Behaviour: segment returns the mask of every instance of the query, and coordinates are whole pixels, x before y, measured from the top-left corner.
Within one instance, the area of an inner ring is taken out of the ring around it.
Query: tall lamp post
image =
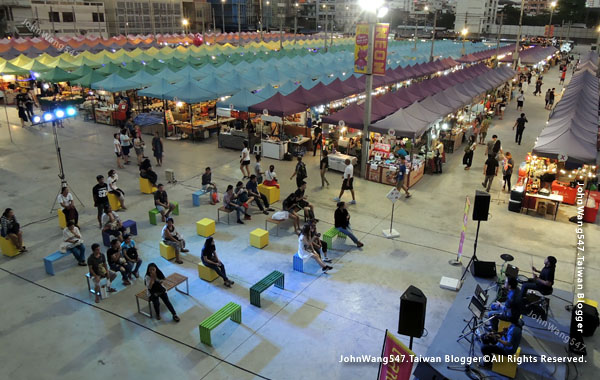
[[[266,1],[267,9],[266,25],[267,33],[269,33],[269,24],[271,13],[270,15],[271,10],[270,5],[270,1]]]
[[[467,29],[466,27],[461,30],[462,40],[462,44],[461,55],[463,55],[463,57],[466,53],[465,43],[466,37],[468,34],[468,27]]]
[[[224,4],[226,0],[221,0],[221,4],[222,20],[222,33],[225,33],[225,17],[224,8]]]
[[[412,50],[415,51],[417,50],[417,46],[418,24],[418,14],[415,10],[415,25],[414,42],[414,46]],[[424,10],[426,13],[429,9],[429,7],[425,5]]]
[[[259,16],[260,14],[259,23],[260,37],[261,43],[263,40],[263,12],[262,5],[263,1],[261,0],[259,0]]]
[[[557,2],[556,1],[552,1],[550,4],[550,14],[548,32],[548,38],[551,37],[552,23],[553,12],[557,4]]]
[[[296,44],[297,40],[297,19],[299,7],[299,3],[297,2],[293,5],[295,6],[294,21],[294,44]]]
[[[238,27],[238,46],[241,46],[241,13],[240,6],[241,0],[238,0],[237,5],[237,9]]]
[[[433,27],[432,33],[431,44],[430,57],[429,61],[432,62],[434,59],[434,46],[436,34],[437,20],[437,9],[435,9],[433,10],[434,14]]]
[[[183,34],[186,35],[186,30],[189,24],[189,23],[188,19],[184,18],[183,18],[181,22],[183,31]]]
[[[375,18],[382,18],[387,14],[388,8],[384,6],[384,0],[359,0],[360,5],[367,15],[369,21],[368,24],[367,72],[365,75],[366,79],[365,94],[365,101],[363,123],[361,155],[361,173],[365,179],[367,176],[367,164],[369,153],[368,141],[369,131],[368,129],[371,121],[372,95],[373,84],[372,71],[374,50],[375,28]]]
[[[522,22],[524,10],[524,6],[525,0],[521,0],[521,8],[520,12],[519,25],[518,34],[516,42],[515,51],[513,54],[513,70],[516,70],[518,62],[519,50],[520,43],[522,30]],[[512,93],[512,88],[511,91]]]
[[[324,30],[325,34],[324,41],[324,46],[325,52],[327,49],[327,33],[328,21],[327,8],[326,4],[323,4],[322,7],[324,9],[325,15],[325,25]]]

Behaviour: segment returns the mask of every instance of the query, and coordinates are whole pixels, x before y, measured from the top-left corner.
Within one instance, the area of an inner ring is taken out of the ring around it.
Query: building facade
[[[491,26],[495,23],[497,12],[498,0],[457,0],[455,14],[456,16],[454,30],[458,33],[465,28],[468,30],[469,35],[478,37],[489,34],[491,31]]]
[[[41,30],[56,35],[98,34],[107,37],[107,28],[104,4],[102,1],[75,1],[69,2],[53,0],[31,0],[31,19],[36,26]]]
[[[525,0],[524,5],[524,14],[532,16],[550,12],[550,5],[554,0]],[[520,8],[520,4],[516,7]]]

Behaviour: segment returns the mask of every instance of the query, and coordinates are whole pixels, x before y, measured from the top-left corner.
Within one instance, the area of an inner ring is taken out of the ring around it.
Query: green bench
[[[242,316],[241,311],[241,306],[233,302],[229,302],[229,303],[209,317],[203,321],[199,324],[200,339],[202,343],[212,346],[211,341],[211,336],[210,334],[211,330],[215,328],[227,319],[229,318],[233,321],[237,323],[241,323]]]
[[[160,217],[160,213],[156,207],[148,212],[149,216],[149,220],[150,224],[157,225],[157,223]],[[179,215],[179,207],[178,202],[174,201],[172,201],[173,205],[175,206],[171,214],[175,215]]]
[[[335,227],[331,227],[328,231],[323,234],[323,242],[324,240],[327,244],[329,250],[333,247],[333,238],[336,237],[345,239],[347,236],[341,232],[336,229]]]
[[[273,271],[268,275],[250,288],[250,302],[251,304],[260,308],[261,307],[260,300],[260,294],[270,287],[273,284],[280,289],[284,289],[284,274],[278,271]]]

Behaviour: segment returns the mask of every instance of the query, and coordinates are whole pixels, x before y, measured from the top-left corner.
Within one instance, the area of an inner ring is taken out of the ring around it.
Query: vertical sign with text
[[[354,56],[354,72],[357,73],[366,74],[368,71],[368,38],[369,28],[368,24],[357,24],[356,29],[356,34]]]
[[[468,196],[466,198],[464,210],[463,221],[462,231],[461,232],[459,246],[458,251],[458,255],[457,260],[460,261],[462,255],[464,242],[466,235],[467,226],[468,220],[468,216],[470,205],[470,200]]]
[[[411,375],[413,365],[413,361],[411,357],[416,355],[412,351],[399,341],[393,334],[386,330],[386,333],[382,357],[387,358],[389,360],[380,364],[378,380],[387,380],[391,379],[398,380],[409,380]]]
[[[375,75],[385,75],[386,68],[387,54],[388,41],[389,29],[389,24],[385,23],[378,23],[375,27],[375,31],[373,51],[373,60],[372,73]]]

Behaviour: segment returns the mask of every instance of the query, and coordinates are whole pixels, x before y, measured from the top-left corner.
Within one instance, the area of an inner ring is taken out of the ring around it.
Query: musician
[[[485,365],[492,365],[491,359],[493,354],[506,355],[513,355],[517,350],[520,344],[522,335],[522,328],[517,324],[512,324],[507,328],[506,328],[500,333],[490,333],[483,335],[481,339],[483,344],[481,351],[484,357]]]
[[[521,292],[524,298],[526,296],[527,292],[531,289],[539,291],[542,295],[548,295],[552,294],[553,289],[553,285],[557,260],[554,256],[549,256],[545,259],[543,268],[541,271],[532,266],[533,278],[530,278],[527,282],[522,285]]]
[[[507,277],[504,286],[508,293],[507,298],[504,304],[497,301],[492,304],[487,316],[488,318],[496,316],[491,321],[492,327],[495,332],[498,328],[499,319],[510,321],[515,323],[519,320],[521,313],[521,293],[518,287],[517,279],[513,277]]]

